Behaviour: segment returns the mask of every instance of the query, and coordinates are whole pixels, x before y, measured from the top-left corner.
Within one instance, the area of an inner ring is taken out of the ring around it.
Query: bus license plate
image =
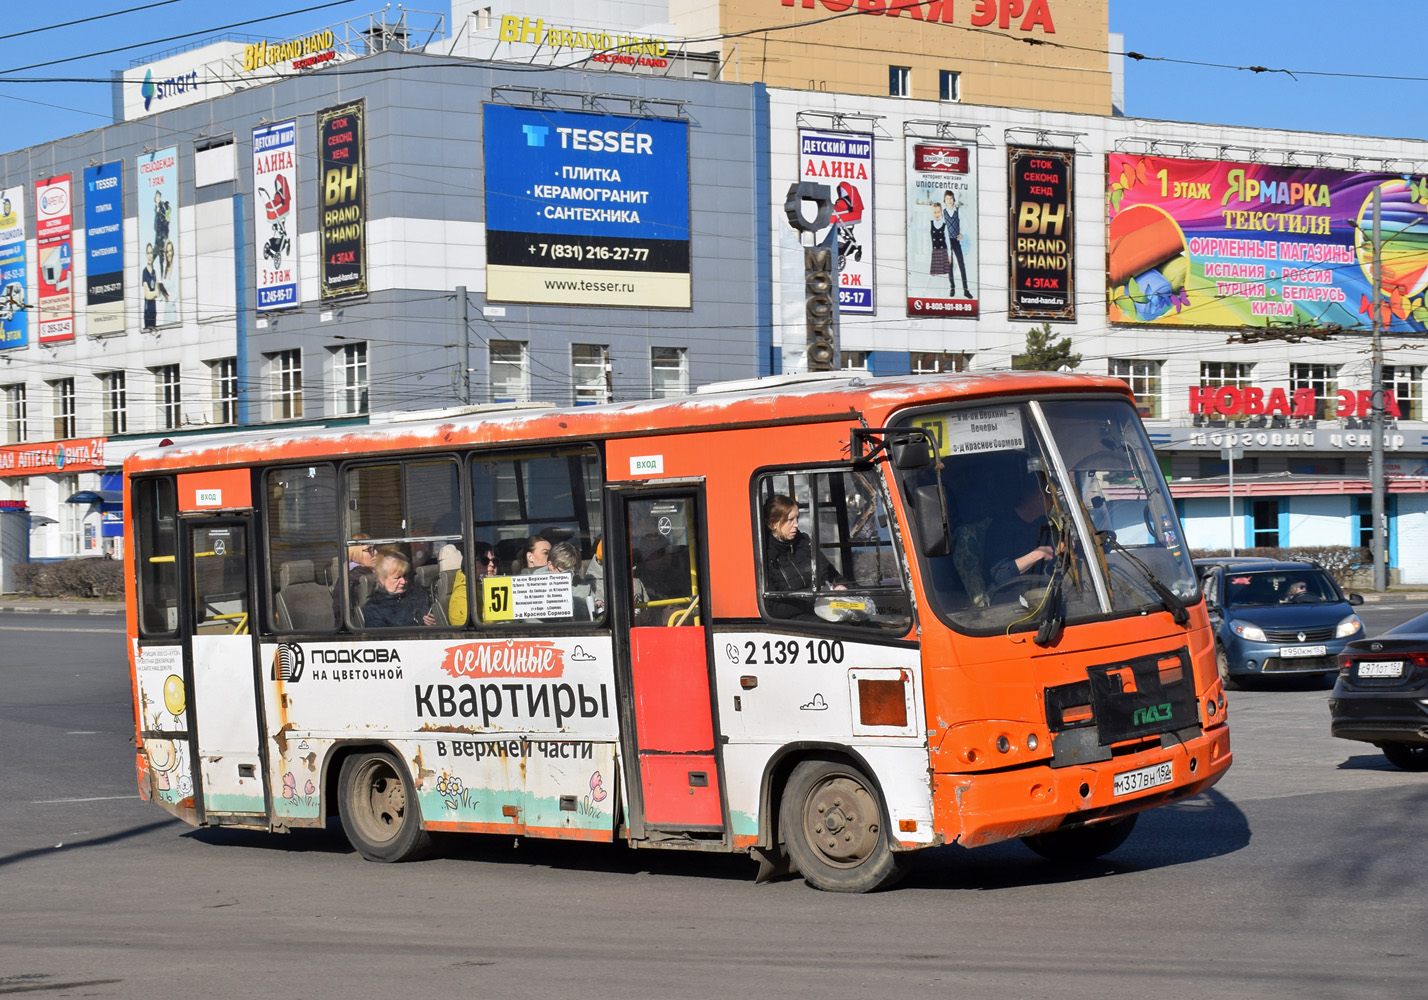
[[[1115,775],[1113,782],[1113,795],[1120,796],[1141,791],[1170,783],[1173,779],[1172,763],[1168,761],[1136,770]]]
[[[1357,665],[1357,676],[1361,678],[1400,678],[1403,674],[1404,661],[1360,661]]]
[[[1321,657],[1327,655],[1327,647],[1323,645],[1314,645],[1310,646],[1291,646],[1281,647],[1279,651],[1280,658],[1310,657]]]

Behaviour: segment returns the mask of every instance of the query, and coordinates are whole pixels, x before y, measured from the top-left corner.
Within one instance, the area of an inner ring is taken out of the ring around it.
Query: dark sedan
[[[1332,736],[1375,744],[1392,764],[1405,770],[1428,771],[1428,613],[1407,621],[1371,639],[1361,639],[1348,643],[1338,659],[1339,675],[1329,701]]]

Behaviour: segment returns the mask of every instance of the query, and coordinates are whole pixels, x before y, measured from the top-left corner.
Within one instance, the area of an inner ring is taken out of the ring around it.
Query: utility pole
[[[461,341],[461,367],[460,398],[463,405],[471,404],[470,383],[470,351],[467,286],[456,286],[456,292],[458,319]]]
[[[1385,535],[1385,486],[1383,440],[1384,434],[1383,359],[1381,311],[1382,254],[1381,225],[1381,188],[1375,186],[1372,199],[1372,226],[1373,250],[1371,319],[1372,325],[1371,414],[1371,480],[1372,556],[1374,564],[1373,586],[1376,592],[1386,591]]]

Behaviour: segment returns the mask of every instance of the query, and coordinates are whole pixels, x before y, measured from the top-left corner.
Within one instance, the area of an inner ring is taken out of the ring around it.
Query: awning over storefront
[[[88,504],[98,503],[122,505],[122,491],[116,490],[82,490],[71,495],[65,502]]]

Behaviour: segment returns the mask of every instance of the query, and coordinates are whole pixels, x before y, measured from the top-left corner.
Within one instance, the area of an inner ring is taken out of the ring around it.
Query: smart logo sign
[[[85,197],[84,222],[86,237],[86,309],[87,331],[91,336],[121,333],[125,331],[123,232],[123,162],[115,161],[85,168],[83,176]]]
[[[687,308],[691,306],[689,216],[688,126],[686,121],[519,108],[488,104],[484,106],[488,300],[557,304]]]

